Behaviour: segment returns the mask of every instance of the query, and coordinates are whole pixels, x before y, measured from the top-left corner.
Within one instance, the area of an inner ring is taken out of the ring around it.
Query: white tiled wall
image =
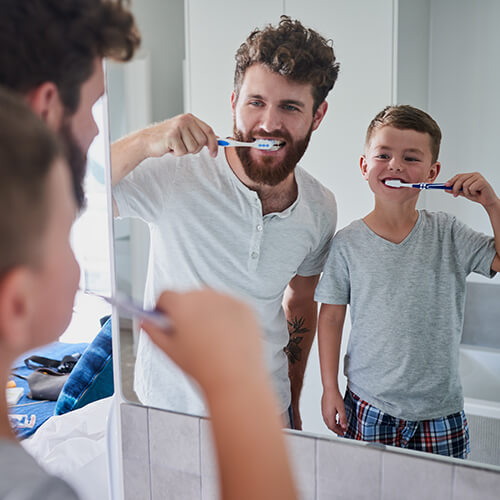
[[[182,500],[190,500],[199,498],[201,481],[200,450],[200,419],[158,410],[148,410],[151,481],[151,496],[152,500],[167,498]]]
[[[378,448],[368,448],[354,443],[354,446],[341,443],[336,440],[325,440],[317,441],[317,480],[318,500],[334,499],[345,500],[349,499],[368,500],[380,498],[381,468],[382,451]]]
[[[121,405],[122,438],[123,465],[124,475],[124,484],[125,500],[134,500],[143,498],[149,500],[151,496],[150,491],[150,465],[148,419],[148,412],[146,408],[140,406],[128,405]]]
[[[317,449],[317,440],[295,433],[288,435],[287,443],[291,461],[294,472],[295,481],[302,500],[315,500],[317,497],[316,479],[317,469],[316,465]]]
[[[363,500],[410,500],[428,498],[435,500],[498,500],[500,488],[500,472],[474,467],[461,461],[433,457],[427,460],[413,453],[334,438],[330,439],[303,435],[298,432],[289,432],[286,437],[298,489],[302,500]],[[213,500],[218,499],[217,470],[209,420],[128,404],[122,404],[121,409],[125,500],[158,500],[162,499],[191,500]]]
[[[201,474],[202,478],[201,483],[201,500],[216,500],[219,498],[218,473],[217,463],[215,457],[215,451],[210,422],[205,419],[201,419],[200,434],[200,440]]]

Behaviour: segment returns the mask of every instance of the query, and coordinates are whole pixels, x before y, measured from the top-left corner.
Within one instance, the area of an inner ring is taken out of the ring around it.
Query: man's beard
[[[302,139],[295,142],[287,132],[279,130],[268,132],[261,130],[253,130],[245,135],[238,130],[234,121],[233,123],[233,135],[238,141],[249,142],[253,142],[255,137],[271,137],[275,139],[285,141],[287,150],[285,157],[278,164],[274,155],[263,155],[260,159],[256,160],[251,157],[251,148],[247,147],[236,147],[236,152],[243,166],[246,175],[255,183],[271,186],[275,186],[287,178],[294,170],[307,148],[312,132],[312,123],[307,135]]]
[[[74,194],[78,209],[81,211],[86,206],[86,201],[84,189],[84,181],[86,173],[86,155],[81,149],[71,130],[71,123],[69,115],[64,115],[59,132],[59,136],[61,139],[64,150],[70,169]]]

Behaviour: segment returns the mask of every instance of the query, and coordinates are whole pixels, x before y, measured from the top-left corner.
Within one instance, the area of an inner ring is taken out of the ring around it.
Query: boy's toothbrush
[[[262,150],[274,151],[278,150],[281,146],[283,141],[274,140],[270,139],[264,139],[256,140],[250,143],[237,141],[229,138],[223,139],[218,139],[218,145],[225,147],[232,146],[247,147],[251,147],[256,148]]]
[[[93,295],[102,298],[122,311],[129,314],[133,317],[149,321],[159,328],[167,332],[171,329],[172,324],[168,317],[162,312],[158,310],[146,310],[134,303],[131,298],[119,293],[112,297],[106,296],[86,290],[85,294]]]
[[[423,190],[424,189],[432,189],[451,190],[452,188],[443,183],[405,183],[395,179],[393,179],[384,181],[385,185],[392,187],[398,188],[405,187],[414,188]]]

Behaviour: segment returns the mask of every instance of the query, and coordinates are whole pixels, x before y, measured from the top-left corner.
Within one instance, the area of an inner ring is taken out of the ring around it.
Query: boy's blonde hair
[[[52,82],[57,86],[58,94],[64,107],[64,118],[69,120],[79,108],[82,85],[93,75],[95,58],[111,58],[118,61],[130,61],[140,42],[140,37],[126,0],[1,0],[0,22],[0,84],[25,96],[45,82]],[[77,204],[81,209],[85,203],[83,184],[86,170],[86,163],[83,157],[86,152],[72,151],[68,146],[76,147],[68,141],[72,140],[71,133],[69,137],[65,137],[68,157]]]
[[[18,96],[0,87],[0,278],[8,271],[18,266],[37,265],[40,252],[40,242],[43,237],[48,221],[48,180],[51,169],[57,158],[62,157],[61,147],[55,137],[44,124]]]
[[[365,149],[369,146],[370,141],[375,131],[385,126],[390,126],[402,130],[412,130],[429,134],[430,138],[430,145],[432,157],[432,163],[436,162],[439,156],[440,145],[442,136],[440,128],[435,120],[427,113],[419,109],[409,105],[396,105],[392,106],[388,106],[378,113],[370,123],[367,130],[365,142]]]

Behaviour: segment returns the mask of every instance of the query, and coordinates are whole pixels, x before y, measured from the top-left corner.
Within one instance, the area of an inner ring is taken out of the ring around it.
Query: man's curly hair
[[[315,31],[305,27],[297,20],[293,20],[288,16],[282,15],[278,26],[267,25],[263,30],[255,29],[239,48],[235,56],[236,64],[234,79],[234,87],[236,98],[238,98],[246,69],[254,64],[262,64],[271,70],[295,82],[312,84],[314,103],[313,113],[326,98],[329,92],[333,87],[339,73],[339,66],[334,53],[331,40],[327,40]]]

